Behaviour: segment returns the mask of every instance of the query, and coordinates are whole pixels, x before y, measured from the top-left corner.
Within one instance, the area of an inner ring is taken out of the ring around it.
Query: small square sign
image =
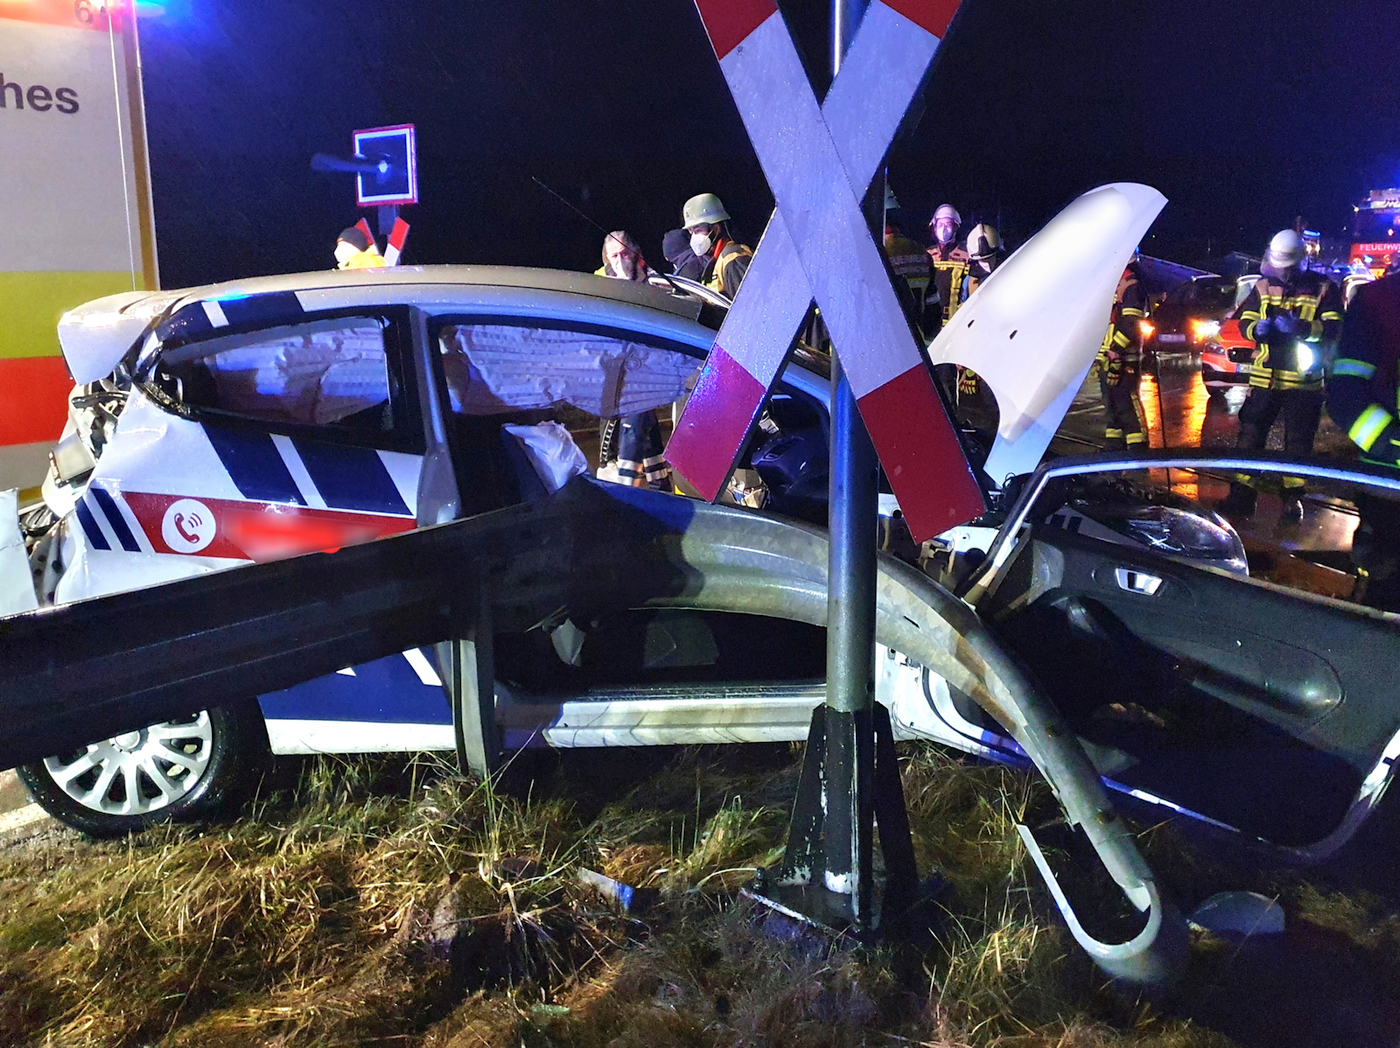
[[[355,156],[374,162],[379,168],[374,173],[362,172],[357,175],[357,203],[361,206],[402,205],[418,203],[414,124],[353,131]]]

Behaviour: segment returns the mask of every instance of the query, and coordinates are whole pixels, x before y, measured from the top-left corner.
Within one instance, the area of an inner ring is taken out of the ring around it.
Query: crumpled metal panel
[[[473,602],[484,581],[498,631],[515,631],[596,609],[671,607],[761,614],[825,625],[827,537],[821,529],[730,508],[580,478],[546,499],[324,555],[312,555],[0,619],[0,714],[9,729],[0,740],[0,766],[8,767],[240,696],[289,686],[348,665],[457,635],[477,612]],[[1149,871],[1077,740],[1045,697],[1028,681],[967,605],[910,566],[882,554],[878,584],[877,642],[907,654],[973,698],[1008,730],[1046,777],[1070,822],[1085,833],[1116,883],[1149,920],[1146,929],[1127,944],[1098,944],[1071,918],[1071,930],[1113,976],[1135,981],[1164,982],[1178,970],[1180,918],[1162,903]],[[1074,912],[1042,866],[1068,919]]]

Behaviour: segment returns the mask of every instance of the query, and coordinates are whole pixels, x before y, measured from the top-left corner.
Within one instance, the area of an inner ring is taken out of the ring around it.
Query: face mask
[[[630,281],[636,277],[636,261],[633,257],[626,255],[622,255],[614,259],[613,264],[614,272],[619,276]]]
[[[939,244],[945,245],[953,241],[956,233],[956,228],[949,223],[945,222],[938,222],[935,226],[935,236]]]
[[[710,235],[706,233],[697,233],[690,236],[690,245],[692,252],[698,256],[703,257],[708,256],[713,246],[713,243]]]

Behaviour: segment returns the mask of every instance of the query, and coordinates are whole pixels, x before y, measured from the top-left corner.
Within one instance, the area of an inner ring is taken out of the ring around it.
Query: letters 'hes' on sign
[[[915,539],[920,541],[983,513],[984,499],[860,209],[859,196],[871,183],[957,7],[955,0],[876,0],[869,7],[824,103],[818,104],[786,25],[772,0],[696,0],[729,87],[778,205],[666,452],[671,464],[705,496],[716,498],[758,416],[811,300],[818,304],[882,464]]]

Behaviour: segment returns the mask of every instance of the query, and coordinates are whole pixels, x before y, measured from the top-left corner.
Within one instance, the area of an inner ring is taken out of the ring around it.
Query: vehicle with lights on
[[[1353,266],[1365,267],[1376,278],[1383,276],[1389,267],[1400,260],[1400,187],[1382,190],[1372,190],[1365,201],[1355,206],[1351,230],[1350,260]]]
[[[1213,336],[1218,334],[1222,320],[1234,309],[1237,299],[1236,282],[1211,274],[1204,274],[1192,278],[1171,289],[1153,309],[1149,329],[1144,329],[1144,351],[1151,353],[1180,353],[1197,351]]]

